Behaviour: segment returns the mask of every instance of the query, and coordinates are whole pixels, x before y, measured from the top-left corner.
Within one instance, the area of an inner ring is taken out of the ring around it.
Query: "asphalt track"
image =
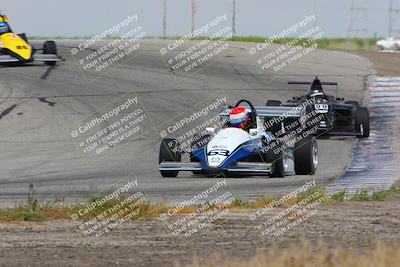
[[[128,177],[136,176],[140,185],[151,202],[165,201],[171,203],[176,203],[189,198],[214,184],[218,179],[196,177],[189,173],[182,173],[176,178],[161,178],[158,169],[158,151],[161,138],[157,130],[151,127],[138,138],[134,137],[123,145],[119,144],[103,157],[84,156],[72,141],[70,134],[72,128],[85,118],[127,93],[134,91],[146,110],[148,116],[155,126],[161,125],[178,114],[186,112],[196,104],[222,91],[232,103],[241,98],[249,99],[257,105],[263,105],[267,99],[285,100],[305,92],[306,87],[293,87],[286,84],[288,80],[311,80],[316,74],[323,80],[340,82],[340,95],[349,100],[363,101],[367,78],[375,73],[371,63],[358,56],[338,51],[316,50],[293,63],[283,72],[262,73],[248,53],[248,48],[254,44],[231,43],[228,52],[216,61],[188,78],[182,73],[173,73],[162,59],[159,51],[167,42],[147,40],[142,42],[140,50],[128,61],[99,76],[81,70],[72,56],[70,51],[79,41],[58,41],[60,55],[67,60],[53,68],[37,64],[20,67],[0,67],[0,206],[9,206],[27,200],[28,184],[33,183],[37,199],[44,200],[64,199],[69,202],[79,201],[98,192],[123,185]],[[319,140],[320,162],[318,172],[313,176],[289,176],[282,179],[261,177],[229,178],[227,182],[231,193],[245,199],[254,199],[266,194],[270,195],[283,194],[303,185],[307,181],[315,179],[319,185],[326,185],[346,170],[351,160],[355,138],[339,138],[335,140]]]

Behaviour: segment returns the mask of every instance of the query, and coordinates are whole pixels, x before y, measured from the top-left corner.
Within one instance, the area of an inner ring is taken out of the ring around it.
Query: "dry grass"
[[[72,214],[77,214],[79,210],[84,209],[86,205],[80,204],[70,206],[47,204],[39,204],[33,209],[29,205],[25,205],[8,209],[0,210],[0,223],[14,223],[22,221],[34,221],[39,222],[49,220],[70,219]],[[167,210],[166,206],[161,204],[151,205],[147,203],[143,203],[134,208],[140,212],[130,220],[134,220],[142,218],[147,218],[157,216]],[[84,220],[94,218],[109,208],[115,206],[123,200],[123,197],[112,201],[89,212],[80,218]],[[114,210],[114,214],[125,207],[123,206]]]
[[[3,210],[0,210],[0,223],[5,223],[25,221],[39,221],[63,219],[70,219],[72,214],[76,214],[87,205],[101,198],[101,196],[92,196],[84,203],[66,206],[63,202],[49,203],[42,203],[36,200],[34,205],[28,203],[22,206]],[[366,190],[362,190],[350,198],[346,197],[346,192],[344,191],[332,196],[328,196],[323,188],[314,188],[292,198],[274,207],[280,207],[285,208],[290,207],[303,200],[310,203],[320,200],[324,205],[341,204],[349,204],[355,201],[383,201],[389,199],[400,199],[400,182],[393,185],[389,190],[371,193]],[[244,201],[238,197],[235,198],[234,202],[226,207],[231,210],[243,210],[264,208],[274,201],[279,200],[279,197],[272,198],[272,197],[265,196],[251,203]],[[167,212],[171,208],[162,203],[156,204],[143,203],[136,207],[140,211],[132,220],[143,218],[155,217]],[[125,199],[125,197],[113,199],[85,214],[81,219],[92,219],[108,209],[118,206]],[[195,206],[190,206],[178,211],[177,215],[191,214],[199,208]],[[126,206],[122,206],[112,212],[115,213]],[[212,207],[204,211],[206,211],[214,208]]]
[[[329,197],[323,188],[313,188],[301,194],[300,194],[295,197],[290,198],[286,201],[282,203],[283,204],[275,207],[289,207],[303,200],[307,200],[308,198],[309,202],[312,202],[318,200],[316,199],[320,199],[322,200],[326,203],[331,201]],[[279,200],[280,197],[276,197],[274,198],[266,196],[263,197],[250,204],[251,209],[252,208],[262,208],[269,205],[269,204],[275,200]]]
[[[363,252],[359,252],[343,248],[329,249],[325,244],[318,244],[315,248],[306,242],[292,245],[286,249],[282,249],[277,247],[272,248],[267,251],[260,251],[252,258],[248,260],[242,260],[222,257],[217,255],[204,263],[195,258],[191,264],[187,265],[189,267],[277,267],[342,267],[389,267],[400,266],[400,244],[384,244],[380,243],[371,249],[367,250]]]

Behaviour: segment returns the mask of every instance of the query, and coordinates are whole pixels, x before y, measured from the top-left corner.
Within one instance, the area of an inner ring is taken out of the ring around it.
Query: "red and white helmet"
[[[233,108],[230,112],[229,120],[229,124],[231,127],[235,127],[239,128],[244,129],[249,125],[250,121],[250,110],[240,106]]]

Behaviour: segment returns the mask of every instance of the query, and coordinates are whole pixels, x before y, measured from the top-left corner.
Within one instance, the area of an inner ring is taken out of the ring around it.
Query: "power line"
[[[196,5],[195,0],[192,0],[192,31],[190,32],[194,32],[195,28],[195,21],[196,9]]]
[[[399,30],[395,28],[395,24],[397,17],[400,12],[400,9],[398,8],[394,8],[393,1],[394,0],[390,0],[389,9],[389,27],[388,34],[389,32],[389,37],[394,37],[394,35],[400,32]]]
[[[233,0],[233,4],[232,2],[233,6],[232,19],[232,28],[233,36],[236,36],[236,26],[235,28],[236,24],[235,26],[236,22],[236,0]]]
[[[365,0],[352,0],[350,14],[350,19],[348,31],[348,37],[351,38],[366,38],[367,36],[368,31],[367,27],[368,21],[368,6]]]
[[[163,0],[163,37],[165,40],[166,36],[167,20],[167,5],[166,0]]]

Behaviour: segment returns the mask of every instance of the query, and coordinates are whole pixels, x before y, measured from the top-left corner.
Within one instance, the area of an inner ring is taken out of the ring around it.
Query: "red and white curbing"
[[[370,114],[370,137],[366,139],[360,139],[356,144],[353,150],[353,160],[347,171],[339,178],[327,187],[327,193],[332,194],[345,190],[351,195],[363,189],[370,191],[388,190],[400,177],[400,137],[399,133],[400,127],[400,77],[377,77],[370,88],[370,101],[368,107]]]

